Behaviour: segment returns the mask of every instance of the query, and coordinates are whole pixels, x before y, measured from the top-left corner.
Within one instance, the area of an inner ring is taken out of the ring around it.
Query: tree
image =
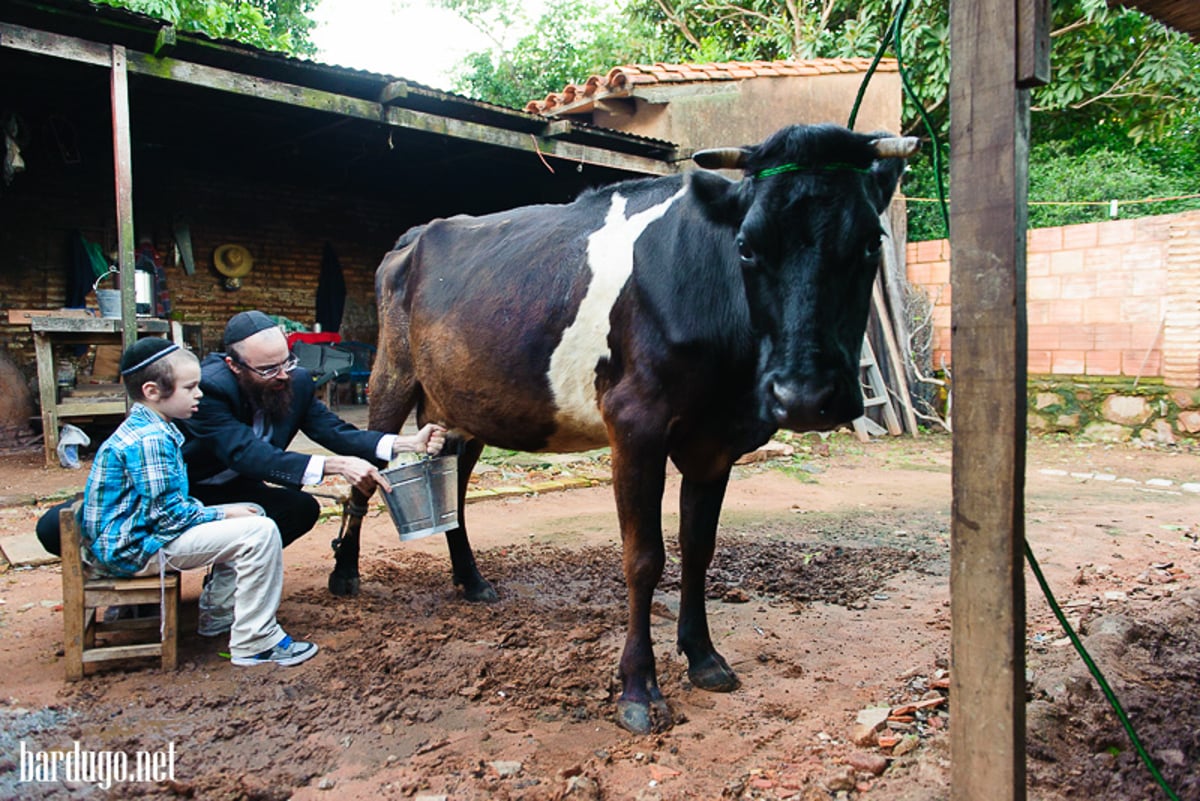
[[[901,56],[910,89],[904,127],[910,131],[921,128],[920,109],[931,115],[940,136],[946,128],[949,69],[948,0],[629,0],[628,13],[646,21],[663,37],[666,47],[684,60],[705,59],[715,51],[727,58],[758,59],[871,56],[885,38],[889,40],[888,55]],[[1121,121],[1120,126],[1133,141],[1162,135],[1174,117],[1200,102],[1200,84],[1193,79],[1200,64],[1200,50],[1183,35],[1172,31],[1140,12],[1108,8],[1106,0],[1059,0],[1053,3],[1053,39],[1054,81],[1034,93],[1034,114],[1044,114],[1049,125],[1074,131],[1081,122]],[[901,35],[897,41],[888,30],[898,17]]]
[[[660,51],[647,33],[638,34],[638,25],[616,24],[606,11],[612,6],[595,0],[558,0],[535,22],[522,19],[520,8],[495,12],[482,20],[466,15],[457,0],[444,0],[443,5],[451,7],[493,38],[494,46],[488,51],[473,53],[465,59],[455,84],[457,90],[468,95],[510,107],[522,108],[528,101],[562,89],[567,83],[580,81],[592,74],[604,74],[613,66],[652,56]],[[509,45],[504,44],[505,24],[509,33],[522,29],[533,30]]]
[[[903,129],[927,139],[906,180],[907,194],[936,197],[938,172],[945,178],[947,159],[949,64],[947,0],[626,0],[616,16],[595,0],[552,0],[541,20],[515,46],[505,47],[497,35],[494,49],[471,55],[457,83],[461,92],[513,107],[618,64],[657,61],[767,60],[884,55],[901,58],[906,89]],[[1067,186],[1072,200],[1107,200],[1121,187],[1120,200],[1135,200],[1140,189],[1157,186],[1164,194],[1187,194],[1200,165],[1196,141],[1200,135],[1200,48],[1140,12],[1108,7],[1105,0],[1057,0],[1053,5],[1053,81],[1033,93],[1033,161],[1031,194],[1035,200],[1062,200]],[[487,32],[510,31],[520,16],[520,4],[511,0],[442,0],[444,4]],[[945,236],[945,229],[936,206],[914,204],[909,233],[915,239]],[[1164,212],[1171,205],[1137,206],[1135,213]],[[1063,182],[1063,176],[1101,176],[1107,180]],[[1034,221],[1062,218],[1039,206]],[[1099,206],[1086,209],[1091,219],[1108,212]],[[938,154],[940,171],[935,171],[932,156]]]
[[[281,51],[293,55],[315,56],[316,47],[308,37],[315,24],[307,15],[314,10],[320,0],[96,0],[109,5],[124,8],[169,22],[181,31],[201,33],[213,38],[234,40],[267,50]]]
[[[491,48],[468,55],[461,64],[455,84],[457,91],[486,101],[515,108],[595,74],[603,74],[618,64],[667,58],[668,52],[655,40],[653,31],[638,20],[612,14],[612,4],[601,0],[551,0],[537,20],[529,19],[523,4],[509,0],[440,0],[440,5],[454,11],[492,40]]]
[[[1062,0],[1053,4],[1053,81],[1033,93],[1031,197],[1036,200],[1127,200],[1195,192],[1200,98],[1200,48],[1142,13],[1107,6],[1106,0]],[[936,151],[945,180],[949,77],[948,0],[812,0],[777,3],[770,0],[631,0],[630,12],[649,20],[685,60],[721,51],[731,58],[798,58],[872,55],[886,39],[886,54],[901,57],[906,87],[904,130],[927,137],[926,149],[913,162],[905,191],[935,198],[938,176],[930,159]],[[909,234],[916,239],[945,236],[945,229],[936,206],[914,206]],[[1075,217],[1100,218],[1108,209],[1076,206],[1073,214],[1037,206],[1030,218],[1036,223]],[[1141,206],[1140,213],[1166,212],[1180,206]],[[1096,180],[1063,180],[1075,176],[1090,176]],[[898,39],[888,28],[899,24]]]

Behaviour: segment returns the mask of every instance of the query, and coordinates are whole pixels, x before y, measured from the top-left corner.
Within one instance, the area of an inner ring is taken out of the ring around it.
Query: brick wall
[[[1160,378],[1169,386],[1200,387],[1200,211],[1180,214],[1031,230],[1027,237],[1028,370],[1031,375],[1122,376],[1133,378]],[[934,367],[952,363],[950,348],[950,255],[947,241],[910,242],[907,249],[908,281],[924,289],[934,303]]]
[[[165,266],[174,319],[201,326],[205,350],[219,348],[224,323],[238,310],[258,308],[311,326],[315,319],[315,298],[324,243],[330,241],[342,265],[347,291],[341,334],[346,339],[375,342],[374,271],[382,257],[407,226],[420,222],[381,199],[314,189],[295,182],[217,179],[173,165],[166,177],[135,183],[134,196],[137,237],[150,236]],[[0,265],[0,346],[31,384],[36,381],[31,334],[27,325],[8,325],[6,310],[16,308],[55,309],[64,305],[70,234],[76,229],[111,253],[117,248],[110,176],[98,168],[95,175],[39,175],[37,181],[15,182],[11,190],[0,197],[0,212],[6,220],[0,243],[6,257]],[[242,244],[253,254],[255,266],[237,291],[227,291],[211,257],[215,248],[222,243]],[[175,218],[188,223],[194,254],[195,274],[187,275],[175,251],[172,231]],[[97,308],[94,293],[87,306]]]

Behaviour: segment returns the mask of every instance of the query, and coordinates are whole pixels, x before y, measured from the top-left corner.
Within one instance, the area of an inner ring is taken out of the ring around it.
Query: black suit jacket
[[[286,451],[292,440],[302,430],[311,440],[340,455],[357,456],[380,466],[375,450],[384,433],[361,430],[341,419],[316,397],[312,377],[304,368],[292,371],[293,400],[286,418],[273,423],[269,438],[264,440],[253,432],[253,411],[237,385],[236,378],[224,360],[224,354],[212,353],[203,360],[200,387],[203,393],[198,410],[191,419],[176,421],[186,438],[183,453],[191,485],[231,468],[246,477],[294,487],[300,486],[311,455]]]

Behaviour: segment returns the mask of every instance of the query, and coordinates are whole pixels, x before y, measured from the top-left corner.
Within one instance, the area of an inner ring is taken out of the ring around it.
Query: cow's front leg
[[[350,499],[344,504],[342,526],[338,536],[331,544],[335,555],[335,566],[329,577],[328,588],[333,595],[341,597],[358,595],[360,585],[359,562],[361,524],[367,510],[367,498],[356,489],[352,489]]]
[[[466,600],[473,602],[493,603],[499,601],[499,596],[493,585],[482,576],[478,569],[465,527],[465,498],[471,473],[483,449],[482,443],[472,439],[458,445],[458,527],[445,533],[451,560],[453,581],[456,586],[461,586]]]
[[[680,524],[681,578],[680,611],[678,622],[678,649],[688,657],[690,680],[694,686],[708,691],[727,692],[737,688],[740,683],[735,673],[713,645],[706,615],[705,594],[706,575],[714,553],[717,526],[729,475],[728,470],[717,479],[705,483],[683,479],[680,495]]]
[[[628,596],[627,638],[618,668],[623,690],[617,702],[617,721],[620,726],[633,733],[642,734],[669,729],[673,723],[671,712],[658,686],[655,661],[650,634],[650,609],[654,590],[661,577],[665,561],[661,524],[661,504],[665,474],[665,451],[654,447],[637,448],[618,444],[613,447],[612,472],[623,547],[623,564]]]

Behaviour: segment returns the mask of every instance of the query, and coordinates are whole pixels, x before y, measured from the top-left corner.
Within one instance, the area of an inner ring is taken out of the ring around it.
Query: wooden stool
[[[178,571],[167,571],[161,582],[158,576],[125,578],[117,577],[86,577],[81,554],[81,545],[77,515],[82,503],[78,501],[60,512],[61,551],[63,587],[64,647],[67,680],[74,681],[84,677],[84,664],[160,655],[163,669],[174,670],[177,664],[177,643],[180,579]],[[161,620],[161,639],[159,616],[106,622],[98,616],[98,608],[142,604],[160,604],[166,615]],[[121,645],[96,646],[96,634],[134,632],[153,637],[153,641]]]

